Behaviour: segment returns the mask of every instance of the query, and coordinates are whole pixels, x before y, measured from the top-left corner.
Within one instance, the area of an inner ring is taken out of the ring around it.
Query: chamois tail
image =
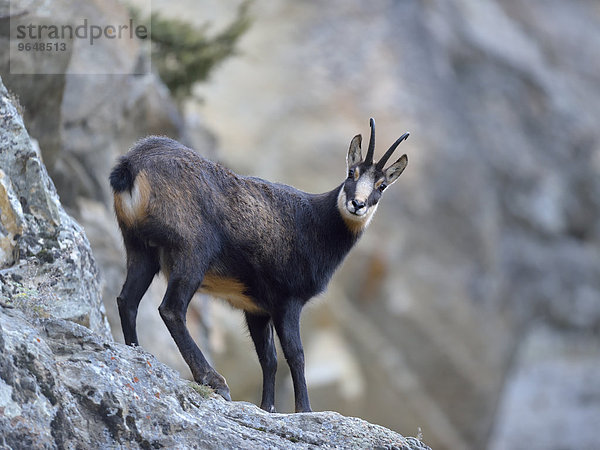
[[[118,193],[126,191],[131,191],[133,186],[134,178],[132,172],[130,168],[128,158],[122,157],[117,164],[113,169],[109,177],[110,184],[114,192]]]

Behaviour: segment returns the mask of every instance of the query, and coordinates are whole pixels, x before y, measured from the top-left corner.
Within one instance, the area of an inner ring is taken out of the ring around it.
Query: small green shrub
[[[199,384],[195,382],[190,382],[190,384],[191,388],[195,390],[198,393],[204,398],[207,398],[211,396],[214,392],[214,391],[211,387]]]
[[[250,2],[246,1],[240,5],[235,19],[221,31],[212,36],[208,36],[207,27],[197,28],[181,20],[166,19],[157,14],[152,14],[151,19],[152,60],[161,78],[169,88],[174,98],[179,101],[190,95],[194,83],[206,80],[213,69],[220,63],[236,53],[236,45],[239,39],[249,27],[251,22],[248,10]]]

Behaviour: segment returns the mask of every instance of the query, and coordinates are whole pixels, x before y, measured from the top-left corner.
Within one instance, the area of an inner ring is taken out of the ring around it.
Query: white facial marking
[[[371,170],[363,174],[362,174],[358,181],[356,185],[355,192],[355,199],[364,203],[366,203],[373,189],[374,179],[373,173]]]
[[[362,215],[355,214],[349,210],[349,206],[354,210],[353,206],[347,201],[347,197],[343,185],[338,195],[337,207],[345,222],[350,225],[354,232],[358,232],[359,230],[363,230],[369,225],[378,206],[377,204],[369,208],[365,207]]]
[[[374,174],[372,169],[360,175],[355,187],[354,197],[350,199],[346,199],[346,207],[349,212],[361,217],[366,214],[368,210],[367,202],[370,195],[373,190]],[[360,206],[361,204],[365,206]]]

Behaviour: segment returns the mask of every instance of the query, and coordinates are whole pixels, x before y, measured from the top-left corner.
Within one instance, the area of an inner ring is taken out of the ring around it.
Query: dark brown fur
[[[186,310],[194,292],[201,291],[225,299],[233,306],[243,310],[263,371],[263,392],[261,408],[274,412],[274,390],[276,359],[273,329],[277,332],[292,374],[295,395],[296,411],[311,411],[304,376],[304,357],[299,329],[300,313],[305,303],[324,290],[332,274],[361,234],[375,209],[381,193],[372,193],[361,207],[371,211],[363,216],[346,211],[347,203],[358,204],[353,192],[363,171],[373,173],[372,163],[361,163],[361,171],[325,194],[308,194],[289,186],[238,175],[168,138],[149,137],[140,141],[120,160],[111,173],[110,180],[114,193],[114,205],[127,253],[127,279],[117,300],[126,344],[137,344],[136,319],[139,302],[156,274],[161,270],[168,279],[167,292],[158,310],[197,382],[210,385],[226,399],[231,399],[225,380],[209,364],[185,327]],[[360,139],[354,139],[349,152],[355,162],[360,162]],[[363,178],[360,190],[364,193],[369,188]],[[380,178],[385,174],[379,170],[376,175]]]

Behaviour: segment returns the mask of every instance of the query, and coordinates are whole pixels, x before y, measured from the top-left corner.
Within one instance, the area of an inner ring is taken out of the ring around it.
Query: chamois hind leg
[[[253,340],[263,374],[263,383],[262,398],[260,407],[269,412],[276,412],[274,404],[275,386],[275,376],[277,368],[277,355],[274,342],[273,329],[270,316],[266,315],[257,315],[245,312],[245,316],[249,331]]]
[[[304,354],[300,334],[300,315],[303,304],[300,301],[292,299],[282,305],[273,315],[273,322],[291,372],[294,387],[295,401],[295,412],[312,412],[307,390],[304,372]]]
[[[125,343],[128,345],[138,345],[138,340],[136,330],[136,320],[138,308],[141,299],[159,270],[159,262],[156,250],[151,248],[134,247],[131,243],[126,242],[127,250],[127,273],[126,280],[118,297],[117,301]]]
[[[231,400],[230,391],[224,378],[212,368],[192,338],[186,326],[186,314],[188,306],[194,294],[200,285],[204,275],[201,264],[194,265],[193,260],[185,256],[178,258],[182,263],[174,267],[170,274],[166,293],[159,309],[160,314],[184,359],[189,367],[196,382],[210,386],[226,400]]]

